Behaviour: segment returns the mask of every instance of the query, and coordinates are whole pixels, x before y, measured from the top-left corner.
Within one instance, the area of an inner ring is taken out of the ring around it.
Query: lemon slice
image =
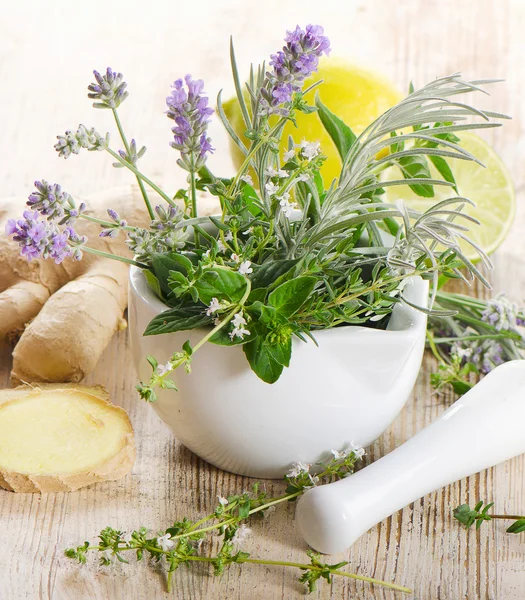
[[[322,79],[323,83],[304,96],[309,105],[313,105],[317,91],[323,103],[349,126],[356,135],[360,134],[369,124],[401,99],[400,93],[389,80],[377,73],[360,68],[342,59],[328,58],[321,61],[318,72],[305,81],[304,89]],[[327,187],[333,179],[339,177],[342,163],[334,143],[324,129],[318,115],[297,112],[296,116],[297,128],[290,122],[285,126],[281,140],[281,156],[288,146],[288,136],[292,135],[296,144],[304,140],[320,142],[322,151],[328,158],[320,171]],[[236,97],[224,103],[224,110],[235,131],[245,141],[249,141],[243,137],[245,128]],[[233,159],[236,167],[240,166],[243,160],[243,155],[232,141],[231,146]]]
[[[515,196],[510,174],[499,157],[490,145],[474,133],[462,132],[458,136],[462,147],[482,162],[485,168],[474,162],[456,159],[447,159],[453,172],[460,195],[468,198],[474,202],[475,206],[465,205],[464,212],[480,221],[480,225],[470,224],[467,235],[488,254],[492,253],[506,237],[515,216]],[[385,188],[385,201],[393,203],[402,198],[408,206],[420,211],[425,211],[437,202],[456,195],[452,188],[441,186],[434,186],[435,197],[431,198],[418,197],[408,186],[394,186]],[[461,246],[467,257],[472,260],[480,259],[477,253],[467,242],[461,242]],[[384,179],[401,179],[402,175],[398,167],[392,167],[384,172]],[[443,179],[434,167],[430,165],[431,177]]]

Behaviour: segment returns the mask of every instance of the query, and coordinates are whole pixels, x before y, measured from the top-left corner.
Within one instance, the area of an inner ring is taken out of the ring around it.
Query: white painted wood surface
[[[469,78],[500,77],[508,80],[494,89],[485,106],[513,115],[513,122],[487,135],[511,169],[518,195],[518,212],[513,230],[495,257],[494,287],[521,301],[525,296],[524,250],[525,132],[525,37],[525,3],[521,0],[392,0],[301,2],[238,0],[187,2],[104,2],[74,3],[0,0],[0,197],[19,194],[22,202],[37,177],[59,182],[72,194],[86,194],[130,180],[125,172],[114,169],[102,152],[59,161],[52,147],[55,135],[82,123],[113,131],[105,111],[93,111],[84,93],[93,69],[110,66],[125,73],[131,95],[122,108],[122,119],[129,134],[149,147],[143,162],[144,171],[174,189],[177,182],[174,153],[167,147],[170,135],[162,104],[172,81],[187,72],[205,78],[211,97],[223,86],[229,95],[228,35],[233,33],[242,70],[279,47],[285,28],[312,21],[323,24],[337,54],[387,73],[402,89],[461,69]],[[132,475],[119,482],[101,484],[70,494],[22,496],[0,490],[0,599],[92,600],[153,598],[259,600],[302,598],[303,586],[296,582],[296,573],[277,567],[235,566],[221,579],[213,578],[206,568],[179,569],[171,597],[164,592],[164,575],[147,564],[120,567],[113,571],[72,567],[61,555],[66,546],[93,539],[103,526],[164,528],[176,518],[202,516],[213,508],[217,494],[237,493],[252,482],[221,472],[203,463],[178,443],[149,407],[137,399],[125,333],[113,341],[89,381],[107,385],[115,402],[128,409],[136,430],[138,455]],[[477,533],[464,531],[451,517],[452,508],[463,501],[494,500],[498,512],[520,513],[525,510],[524,457],[425,497],[368,532],[350,551],[333,559],[349,559],[354,571],[411,586],[417,600],[521,600],[525,594],[525,537],[506,535],[501,521]],[[433,362],[427,357],[408,407],[370,451],[368,461],[377,458],[404,441],[442,412],[452,398],[432,395],[428,384]],[[246,548],[259,558],[301,560],[306,549],[294,530],[292,505],[253,525],[255,536]],[[314,599],[392,599],[395,593],[344,580],[321,586]],[[232,169],[225,152],[226,135],[216,122],[211,129],[217,152],[212,161],[216,171]],[[1,350],[0,385],[8,385],[9,349]],[[266,482],[266,489],[274,493],[284,488],[281,482]]]

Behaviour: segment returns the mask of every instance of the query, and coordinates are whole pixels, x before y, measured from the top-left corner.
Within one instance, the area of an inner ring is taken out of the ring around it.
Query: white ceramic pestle
[[[352,545],[363,533],[392,514],[425,495],[435,490],[521,454],[525,452],[525,360],[515,360],[497,367],[471,390],[445,411],[441,417],[389,454],[348,478],[309,490],[300,500],[297,507],[296,520],[300,532],[307,543],[317,551],[329,554],[341,551]]]

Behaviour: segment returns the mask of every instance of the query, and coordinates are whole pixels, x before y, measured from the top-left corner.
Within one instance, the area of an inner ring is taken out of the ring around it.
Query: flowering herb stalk
[[[348,563],[326,564],[322,562],[320,555],[308,551],[309,562],[303,563],[253,558],[241,549],[244,541],[253,533],[245,522],[254,515],[268,516],[280,504],[294,501],[308,489],[322,482],[330,482],[352,474],[356,463],[365,453],[359,445],[351,448],[341,451],[332,450],[332,459],[317,465],[317,474],[312,473],[309,466],[297,462],[285,479],[287,486],[284,494],[273,498],[267,496],[258,483],[254,484],[251,491],[225,498],[219,496],[217,505],[213,513],[197,521],[184,518],[156,535],[149,534],[147,529],[143,527],[133,531],[125,532],[108,527],[100,532],[98,545],[91,545],[87,542],[80,546],[65,550],[66,556],[82,563],[86,563],[88,551],[98,552],[101,565],[108,566],[115,560],[127,564],[126,554],[134,554],[139,561],[145,554],[157,561],[162,561],[167,567],[167,588],[171,591],[173,574],[181,564],[190,565],[194,562],[209,563],[214,569],[215,575],[220,575],[232,564],[251,564],[283,566],[302,570],[299,580],[306,585],[310,592],[315,591],[317,581],[322,578],[331,583],[334,576],[351,578],[408,593],[412,591],[402,586],[355,574],[342,570]],[[222,539],[221,549],[214,555],[202,554],[203,544],[210,533],[217,533]]]
[[[512,303],[503,293],[489,300],[440,291],[436,294],[436,306],[443,310],[447,309],[455,311],[455,315],[431,318],[427,334],[427,342],[439,364],[438,371],[431,375],[431,383],[438,391],[449,385],[459,395],[466,393],[474,384],[471,380],[471,374],[484,375],[500,364],[511,360],[522,359],[525,348],[525,336],[522,328],[525,324],[525,310]]]
[[[489,286],[479,269],[464,255],[459,242],[473,245],[487,267],[491,262],[467,237],[468,227],[478,222],[461,210],[473,200],[458,195],[448,159],[478,161],[460,145],[456,132],[499,126],[505,115],[479,110],[455,99],[460,94],[478,94],[489,81],[465,81],[457,74],[430,82],[384,113],[358,136],[322,103],[322,81],[308,87],[306,79],[317,70],[319,59],[330,52],[330,42],[318,24],[287,31],[283,48],[272,55],[269,66],[252,67],[247,84],[243,89],[232,44],[229,52],[239,109],[246,130],[240,137],[226,117],[219,92],[216,112],[245,159],[234,175],[223,178],[214,174],[207,163],[213,150],[207,127],[214,110],[209,106],[203,82],[188,75],[176,80],[166,101],[168,118],[174,122],[171,146],[178,152],[177,165],[188,174],[187,186],[174,194],[165,192],[139,169],[138,164],[146,149],[125,135],[117,110],[129,94],[123,76],[108,68],[104,76],[96,72],[88,94],[96,107],[111,110],[124,148],[112,149],[109,136],[83,125],[58,137],[56,152],[65,159],[84,150],[108,152],[117,167],[125,167],[136,176],[151,218],[147,228],[128,222],[108,206],[108,221],[99,220],[102,236],[124,235],[134,258],[119,258],[141,267],[152,288],[168,309],[150,322],[144,336],[204,329],[201,340],[193,348],[182,341],[163,365],[150,356],[151,377],[137,386],[143,399],[154,401],[159,388],[177,389],[171,373],[182,366],[188,372],[197,351],[206,343],[241,347],[253,372],[266,383],[274,383],[292,361],[292,341],[314,339],[316,330],[356,324],[385,329],[394,307],[400,302],[409,303],[402,289],[416,275],[433,282],[428,307],[416,307],[432,315],[451,316],[458,308],[439,305],[438,278],[478,279]],[[92,219],[87,211],[58,186],[41,181],[28,201],[30,210],[7,226],[27,258],[48,257],[59,262],[67,258],[80,259],[83,251],[93,252],[88,241],[74,233],[76,219]],[[343,167],[337,180],[324,182],[320,170],[326,158],[317,140],[281,139],[284,125],[299,113],[316,113],[339,151]],[[408,184],[420,196],[433,197],[435,185],[450,188],[451,196],[423,212],[383,201],[386,187]],[[196,194],[200,190],[216,196],[220,209],[215,217],[198,216]],[[163,203],[152,207],[146,190],[150,188],[160,195]],[[319,85],[314,106],[307,103],[305,94]],[[401,179],[386,179],[392,165],[400,167]],[[429,161],[437,168],[440,176],[431,179]]]

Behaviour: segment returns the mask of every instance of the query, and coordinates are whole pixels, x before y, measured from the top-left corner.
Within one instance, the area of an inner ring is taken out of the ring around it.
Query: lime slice
[[[465,205],[464,212],[480,221],[480,225],[465,223],[470,227],[467,235],[488,254],[492,254],[505,238],[511,226],[515,213],[515,196],[510,174],[499,157],[489,144],[475,134],[468,132],[460,132],[460,145],[484,164],[485,168],[473,162],[456,159],[447,160],[455,176],[459,194],[473,201],[475,206]],[[445,186],[434,186],[435,198],[423,198],[418,196],[407,186],[394,186],[385,188],[385,200],[392,203],[402,198],[408,206],[421,211],[425,211],[437,202],[456,195],[453,189]],[[477,253],[467,242],[461,242],[461,246],[467,257],[472,260],[480,259]],[[392,167],[384,172],[384,179],[401,179],[402,175],[398,167]],[[434,167],[430,165],[432,178],[443,179]]]

